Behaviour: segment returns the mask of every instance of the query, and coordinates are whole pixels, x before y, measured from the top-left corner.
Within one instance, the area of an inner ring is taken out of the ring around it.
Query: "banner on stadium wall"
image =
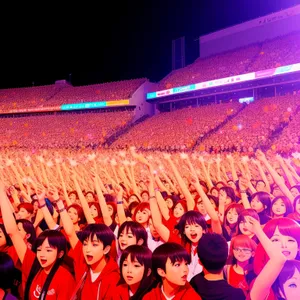
[[[106,107],[119,106],[129,105],[130,101],[129,99],[125,99],[121,100],[110,101],[92,102],[80,103],[68,104],[64,104],[60,106],[39,107],[33,108],[12,109],[8,110],[0,110],[0,114],[4,114],[23,113],[44,112],[64,111],[69,110],[70,110],[93,109]]]
[[[283,66],[276,68],[259,71],[229,77],[213,80],[185,86],[181,87],[176,87],[172,89],[158,91],[156,92],[147,93],[146,97],[148,100],[171,95],[174,94],[204,89],[222,86],[224,85],[237,83],[242,82],[250,81],[251,80],[271,77],[275,75],[279,75],[289,73],[300,71],[300,63],[291,65]]]

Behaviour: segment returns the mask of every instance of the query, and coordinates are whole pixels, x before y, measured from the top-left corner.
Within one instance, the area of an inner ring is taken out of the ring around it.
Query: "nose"
[[[281,243],[282,248],[287,248],[287,244],[285,240],[284,239]]]

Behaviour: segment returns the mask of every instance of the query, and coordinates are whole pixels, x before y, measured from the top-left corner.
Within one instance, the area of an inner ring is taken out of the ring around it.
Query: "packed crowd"
[[[129,99],[132,95],[147,79],[145,78],[141,78],[137,79],[125,80],[115,82],[111,82],[82,86],[73,86],[69,84],[60,84],[60,83],[51,85],[43,86],[20,88],[0,89],[0,111],[5,111],[15,109],[24,109],[42,107],[48,107],[59,106],[63,104],[74,103],[89,102],[108,101]]]
[[[169,113],[161,113],[132,128],[129,132],[121,137],[113,143],[112,148],[119,148],[117,147],[125,148],[133,145],[138,148],[151,149],[171,150],[178,149],[189,149],[193,147],[199,137],[203,136],[208,132],[213,129],[225,120],[229,116],[236,113],[241,108],[241,104],[237,102],[231,102],[233,103],[215,104],[193,108],[186,108]]]
[[[190,65],[186,66],[185,68],[174,71],[160,81],[156,89],[161,90],[197,83],[204,82],[211,80],[223,78],[236,75],[274,68],[295,63],[299,63],[300,35],[297,31],[288,35],[269,40],[259,44],[250,45],[242,48],[211,56],[207,58],[200,58]]]
[[[289,123],[292,117],[296,114],[295,121],[298,118],[296,113],[299,105],[300,95],[286,95],[284,96],[261,99],[250,104],[234,118],[218,131],[210,136],[201,143],[199,150],[213,151],[217,152],[222,151],[226,151],[230,152],[236,150],[244,152],[252,151],[254,149],[266,146],[272,147],[270,144],[272,142],[271,137],[274,131],[276,131],[282,124]],[[277,144],[281,144],[279,140]],[[273,146],[273,150],[277,150]]]
[[[299,298],[300,264],[299,260],[300,234],[300,159],[295,157],[286,158],[257,150],[251,157],[238,154],[181,153],[171,154],[157,151],[144,153],[131,146],[127,151],[101,150],[94,151],[41,150],[36,153],[21,151],[1,151],[0,186],[0,206],[1,210],[0,235],[0,299],[190,299],[280,299],[295,300]]]
[[[22,116],[11,118],[1,118],[0,148],[25,148],[29,149],[52,148],[66,148],[85,147],[89,145],[102,145],[108,137],[109,137],[132,121],[134,117],[133,111],[103,112],[95,111],[95,112],[55,114],[43,115],[38,115],[22,117]]]

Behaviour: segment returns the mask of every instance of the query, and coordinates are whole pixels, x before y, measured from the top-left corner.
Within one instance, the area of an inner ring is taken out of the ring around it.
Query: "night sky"
[[[135,78],[146,77],[153,82],[159,81],[171,71],[171,40],[182,36],[186,36],[186,64],[192,63],[199,55],[198,39],[199,36],[295,5],[300,4],[300,0],[162,0],[118,1],[96,1],[100,5],[90,4],[86,1],[73,2],[68,6],[50,1],[47,7],[44,3],[39,6],[17,6],[15,1],[10,8],[1,7],[1,67],[0,88],[53,84],[55,80],[70,79],[73,85],[81,85]]]

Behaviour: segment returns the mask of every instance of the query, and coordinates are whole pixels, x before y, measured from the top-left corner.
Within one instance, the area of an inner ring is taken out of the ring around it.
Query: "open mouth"
[[[42,265],[46,264],[47,260],[45,259],[41,259],[40,262],[41,260],[41,265]]]
[[[182,279],[182,280],[186,281],[187,279],[187,275],[185,275],[181,277]]]
[[[92,261],[93,257],[94,256],[88,255],[86,256],[87,260],[88,261],[90,261],[88,262]]]
[[[121,248],[127,247],[126,246],[126,244],[124,243],[120,243]]]
[[[126,277],[128,281],[130,281],[134,278],[132,276],[128,276]]]
[[[292,253],[289,251],[282,251],[283,254],[287,257]]]
[[[191,238],[194,239],[197,237],[197,234],[191,234]]]

